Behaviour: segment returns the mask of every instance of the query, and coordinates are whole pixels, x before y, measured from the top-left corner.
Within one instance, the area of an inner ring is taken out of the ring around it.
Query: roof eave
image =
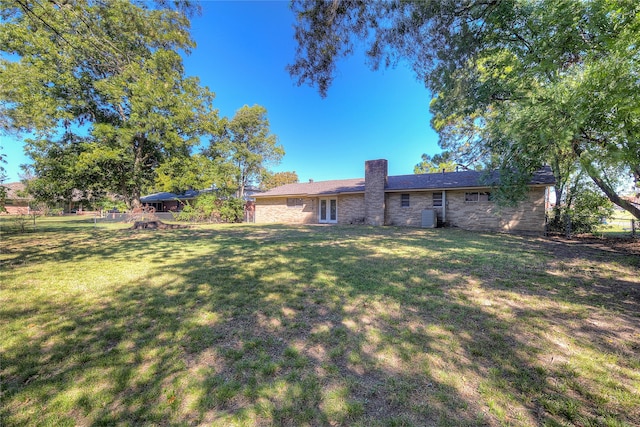
[[[395,193],[411,191],[427,191],[431,192],[436,191],[442,191],[455,190],[460,191],[464,190],[491,189],[493,186],[483,185],[478,186],[450,187],[419,187],[413,188],[391,189],[385,189],[385,193]],[[555,184],[546,184],[538,183],[536,184],[528,184],[527,187],[543,187],[552,186]]]
[[[260,198],[273,198],[296,197],[298,198],[303,197],[320,197],[337,195],[352,194],[363,194],[365,190],[358,190],[356,191],[332,192],[311,193],[307,193],[301,194],[303,193],[289,194],[280,194],[274,195],[256,194],[252,196],[257,199]]]

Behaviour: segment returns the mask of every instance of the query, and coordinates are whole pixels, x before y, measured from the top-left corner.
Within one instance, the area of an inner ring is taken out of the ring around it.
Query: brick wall
[[[535,188],[530,190],[528,200],[513,208],[499,208],[492,202],[465,202],[465,191],[446,191],[446,222],[450,225],[466,229],[484,231],[506,231],[540,233],[544,232],[545,205],[544,198],[545,188]],[[256,202],[256,223],[263,223],[314,224],[318,223],[318,198],[313,197],[303,198],[303,206],[288,207],[286,198],[259,198]],[[384,222],[376,225],[387,225],[421,227],[423,209],[435,209],[439,220],[442,221],[442,208],[433,208],[433,199],[432,192],[409,192],[409,207],[401,207],[401,193],[388,193],[381,204],[386,207],[381,216]],[[366,216],[366,195],[360,194],[338,196],[338,224],[359,224]],[[379,207],[379,199],[375,203]]]
[[[340,195],[338,199],[338,224],[360,224],[364,222],[365,215],[364,194],[354,194],[352,195]]]
[[[286,198],[278,197],[280,198],[260,198],[256,200],[255,213],[255,223],[275,223],[298,224],[318,223],[317,204],[317,198],[303,198],[303,202],[302,206],[288,207]]]
[[[446,191],[446,197],[447,210],[446,215],[446,220],[451,225],[470,230],[508,231],[540,233],[544,232],[545,211],[544,188],[533,188],[529,191],[528,200],[520,203],[517,207],[511,208],[504,207],[500,208],[493,202],[465,202],[465,191]]]
[[[422,223],[422,210],[427,209],[433,209],[433,199],[432,192],[417,192],[395,193],[387,193],[386,209],[387,225],[409,226],[420,227]],[[409,207],[402,207],[401,202],[402,194],[409,194]],[[435,208],[439,219],[441,219],[441,208]]]
[[[387,181],[387,160],[384,159],[365,161],[365,194],[364,198],[365,210],[365,223],[371,225],[384,225],[385,221],[385,189]]]

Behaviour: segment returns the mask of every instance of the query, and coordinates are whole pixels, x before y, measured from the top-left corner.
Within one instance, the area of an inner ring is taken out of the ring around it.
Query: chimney
[[[365,162],[365,223],[369,225],[384,225],[385,213],[385,190],[387,183],[388,163],[386,159],[380,159],[378,160],[370,160]]]

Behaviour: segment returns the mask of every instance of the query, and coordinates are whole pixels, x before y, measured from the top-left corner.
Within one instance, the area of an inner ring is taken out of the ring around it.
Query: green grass
[[[236,425],[473,426],[478,425],[633,426],[640,417],[640,257],[517,236],[472,233],[460,230],[351,227],[229,225],[158,231],[129,231],[122,225],[94,225],[85,219],[67,219],[38,223],[35,232],[14,234],[2,222],[0,310],[1,425]]]

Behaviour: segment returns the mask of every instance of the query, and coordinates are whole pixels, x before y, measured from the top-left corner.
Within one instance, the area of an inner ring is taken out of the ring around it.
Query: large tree
[[[238,198],[242,198],[246,187],[251,183],[255,183],[268,171],[270,166],[278,164],[285,153],[283,147],[279,145],[277,136],[271,133],[266,109],[258,105],[250,106],[246,105],[239,109],[231,120],[224,119],[219,132],[212,140],[207,154],[213,158],[226,158],[233,166]]]
[[[458,164],[454,158],[452,153],[445,150],[444,152],[436,154],[432,156],[424,153],[421,157],[422,159],[420,163],[416,164],[414,168],[414,173],[416,174],[435,173],[443,171],[452,172],[457,170],[461,165]]]
[[[260,184],[260,189],[264,191],[277,187],[288,184],[297,183],[299,182],[299,177],[295,171],[285,171],[281,172],[272,173],[268,172],[263,175]]]
[[[293,9],[297,16],[296,37],[298,44],[296,60],[288,69],[302,83],[316,85],[324,97],[335,75],[337,60],[355,51],[358,41],[367,44],[367,55],[372,67],[395,65],[402,60],[407,60],[434,96],[431,106],[433,127],[440,133],[440,147],[466,159],[465,163],[479,160],[502,171],[503,182],[513,188],[522,187],[533,172],[545,163],[550,163],[560,184],[577,168],[582,168],[610,200],[640,218],[640,209],[622,198],[618,192],[621,177],[631,176],[640,181],[640,35],[640,3],[633,0],[433,0],[380,2],[320,1],[294,1]]]
[[[84,139],[73,169],[79,173],[94,176],[104,189],[122,195],[130,205],[139,205],[142,190],[154,183],[157,168],[172,159],[188,157],[201,136],[212,133],[217,121],[217,113],[212,107],[213,94],[206,88],[201,87],[197,78],[185,77],[180,52],[188,53],[195,45],[189,34],[189,20],[183,8],[168,7],[168,2],[136,3],[123,1],[105,2],[94,0],[58,1],[0,1],[0,50],[6,54],[0,60],[0,108],[3,114],[2,124],[5,130],[34,133],[35,137],[28,144],[28,152],[56,154],[69,134],[78,134]]]

